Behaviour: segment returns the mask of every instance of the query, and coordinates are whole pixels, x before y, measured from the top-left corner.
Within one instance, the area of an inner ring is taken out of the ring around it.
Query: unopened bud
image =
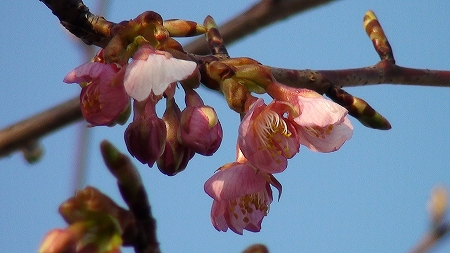
[[[147,104],[142,112],[137,111],[135,105],[135,116],[133,122],[129,124],[129,125],[125,131],[124,136],[127,148],[131,155],[138,159],[142,164],[147,164],[151,167],[154,163],[161,155],[164,150],[166,135],[166,125],[161,119],[157,117],[154,106],[151,102],[147,102]]]
[[[438,224],[444,219],[446,211],[447,211],[448,199],[448,194],[446,188],[442,186],[436,186],[432,191],[430,198],[428,202],[428,209],[431,220],[433,224]]]
[[[181,143],[198,153],[204,155],[209,156],[215,153],[220,146],[223,134],[221,125],[214,109],[209,106],[204,106],[200,107],[186,107],[181,114],[181,123],[178,134],[179,139]]]
[[[76,252],[76,239],[72,232],[68,230],[64,229],[54,229],[47,233],[42,242],[39,249],[39,253],[59,253]]]

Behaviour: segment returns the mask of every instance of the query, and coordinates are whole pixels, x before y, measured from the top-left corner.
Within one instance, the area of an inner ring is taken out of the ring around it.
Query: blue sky
[[[217,94],[204,89],[199,90],[206,103],[215,107],[224,128],[224,139],[221,147],[214,157],[195,156],[185,171],[174,177],[163,176],[157,169],[135,163],[142,175],[158,225],[158,236],[163,252],[239,252],[252,243],[265,243],[273,253],[292,252],[404,252],[411,248],[429,226],[426,205],[431,189],[439,183],[450,187],[450,88],[391,85],[378,85],[345,89],[350,93],[364,99],[391,121],[393,128],[388,131],[379,131],[366,128],[353,119],[354,135],[338,152],[327,154],[315,153],[303,148],[295,158],[289,161],[288,170],[276,176],[283,185],[283,193],[279,202],[273,203],[259,233],[244,232],[243,237],[230,232],[217,232],[210,223],[209,213],[212,200],[203,191],[203,184],[218,167],[233,160],[239,117],[227,108],[223,99]],[[303,69],[339,69],[367,66],[377,63],[378,57],[362,27],[362,17],[369,8],[375,11],[388,37],[398,64],[407,67],[450,70],[450,31],[448,27],[450,2],[443,0],[424,3],[420,1],[338,1],[289,18],[259,31],[228,47],[231,57],[248,56],[270,66]],[[45,5],[38,1],[4,1],[0,10],[1,31],[0,36],[0,86],[2,90],[0,102],[0,127],[4,127],[77,95],[80,87],[61,83],[65,74],[83,62],[84,56]],[[27,165],[18,153],[0,160],[0,247],[5,252],[35,252],[45,233],[53,228],[66,226],[56,211],[59,204],[71,196],[77,141],[80,129],[87,124],[81,123],[60,130],[42,139],[46,154],[39,164]],[[166,19],[179,18],[202,22],[206,15],[212,15],[219,25],[256,1],[182,1],[146,1],[136,0],[131,3],[127,1],[111,1],[106,17],[115,22],[133,18],[145,10],[154,10]],[[123,132],[126,126],[118,126],[113,128],[97,127],[89,130],[88,167],[85,185],[93,185],[123,205],[114,180],[103,165],[98,147],[101,140],[107,139],[124,151]],[[445,242],[437,248],[437,252],[447,252],[450,248],[450,242]],[[95,12],[94,0],[84,2]]]

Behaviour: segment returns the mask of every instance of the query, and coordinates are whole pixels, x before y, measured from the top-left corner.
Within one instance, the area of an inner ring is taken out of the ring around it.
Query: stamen
[[[291,134],[288,129],[287,125],[284,119],[281,119],[279,115],[276,112],[271,111],[263,113],[256,119],[255,126],[255,131],[261,143],[263,144],[264,148],[270,148],[273,141],[273,135],[276,133],[280,133],[287,137],[289,137]]]
[[[241,217],[241,221],[245,223],[251,222],[249,216],[255,211],[261,212],[265,215],[268,215],[269,205],[265,203],[265,196],[262,191],[257,193],[252,194],[248,194],[237,199],[238,203],[234,201],[229,201],[229,211],[237,221]],[[239,210],[234,208],[239,207]]]

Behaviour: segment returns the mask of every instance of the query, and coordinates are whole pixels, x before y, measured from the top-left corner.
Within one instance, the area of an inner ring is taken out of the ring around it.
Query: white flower
[[[131,62],[127,67],[124,79],[124,84],[126,92],[133,98],[138,101],[144,101],[150,94],[152,90],[155,95],[161,95],[171,83],[184,80],[194,72],[197,66],[195,62],[177,59],[167,52],[155,50],[150,45],[142,45],[135,53]]]

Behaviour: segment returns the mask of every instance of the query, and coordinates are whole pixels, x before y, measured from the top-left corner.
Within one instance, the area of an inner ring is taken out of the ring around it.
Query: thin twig
[[[448,223],[443,223],[443,224],[429,231],[425,234],[423,236],[417,245],[416,244],[410,252],[411,253],[423,253],[427,252],[439,241],[450,232],[450,224]]]
[[[140,175],[128,156],[119,152],[112,144],[105,140],[101,143],[100,147],[104,161],[107,167],[117,180],[117,184],[123,199],[128,206],[136,221],[136,232],[134,240],[131,243],[137,253],[160,253],[159,244],[156,233],[156,221],[152,215],[150,203]],[[123,235],[127,238],[131,237],[128,235]]]

